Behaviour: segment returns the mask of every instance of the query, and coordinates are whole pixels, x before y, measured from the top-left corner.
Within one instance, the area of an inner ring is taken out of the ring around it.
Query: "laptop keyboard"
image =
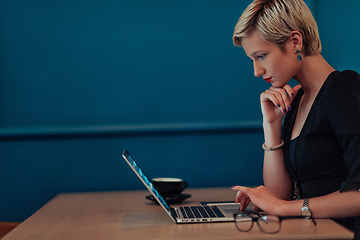
[[[225,217],[221,212],[217,206],[192,206],[190,207],[188,206],[184,207],[179,207],[180,210],[184,218],[218,218]]]

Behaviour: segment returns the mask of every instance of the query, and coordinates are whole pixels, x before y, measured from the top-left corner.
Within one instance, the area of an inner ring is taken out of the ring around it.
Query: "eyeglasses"
[[[256,222],[262,232],[269,234],[274,234],[280,231],[281,227],[281,221],[286,218],[304,218],[302,217],[281,217],[270,215],[263,215],[255,211],[242,211],[242,212],[234,214],[234,218],[236,227],[239,231],[246,232],[250,231],[252,228],[254,224],[254,222]],[[316,227],[316,222],[312,217],[312,221]]]

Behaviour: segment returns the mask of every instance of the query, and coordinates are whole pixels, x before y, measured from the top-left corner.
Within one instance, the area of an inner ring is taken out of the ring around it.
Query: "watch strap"
[[[309,199],[311,198],[305,198],[303,203],[303,207],[309,208]]]

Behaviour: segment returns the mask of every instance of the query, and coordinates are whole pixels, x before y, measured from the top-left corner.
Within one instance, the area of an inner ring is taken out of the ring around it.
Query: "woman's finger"
[[[235,203],[239,203],[241,200],[241,198],[243,194],[241,191],[238,191],[235,197]]]
[[[285,85],[283,88],[286,92],[288,96],[291,100],[295,97],[296,94],[292,87],[288,85]]]
[[[240,211],[241,211],[245,210],[251,201],[251,200],[248,196],[243,203],[242,201],[240,204]]]
[[[296,85],[293,89],[293,90],[295,94],[295,96],[302,87],[301,85]]]
[[[243,194],[240,200],[240,210],[246,209],[245,208],[247,207],[244,208],[244,205],[245,207],[247,200],[248,202],[249,197],[247,195]]]
[[[260,99],[263,102],[267,100],[267,99],[271,101],[274,105],[280,108],[282,112],[286,113],[287,112],[287,108],[289,104],[288,98],[286,95],[286,91],[284,90],[280,90],[270,89],[261,94]]]

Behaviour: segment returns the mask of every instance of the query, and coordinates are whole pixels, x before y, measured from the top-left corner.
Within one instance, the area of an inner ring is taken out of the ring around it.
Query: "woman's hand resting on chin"
[[[301,85],[296,85],[293,89],[290,85],[286,85],[281,88],[276,88],[272,87],[264,92],[260,96],[261,108],[263,116],[264,123],[267,123],[271,124],[277,122],[281,122],[286,113],[291,110],[291,104],[294,98],[301,87]]]

